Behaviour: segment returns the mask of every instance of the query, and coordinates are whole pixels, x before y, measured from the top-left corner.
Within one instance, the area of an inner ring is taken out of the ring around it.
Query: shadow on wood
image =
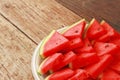
[[[66,7],[71,10],[78,15],[85,18],[89,21],[94,17],[98,20],[101,21],[103,19],[105,20],[113,26],[116,30],[120,31],[120,0],[56,0],[56,1]]]

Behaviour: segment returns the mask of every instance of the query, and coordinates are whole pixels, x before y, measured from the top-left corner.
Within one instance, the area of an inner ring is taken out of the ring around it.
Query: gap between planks
[[[0,15],[11,24],[16,28],[22,33],[29,39],[34,43],[37,45],[39,44],[36,42],[31,38],[24,32],[16,25],[10,20],[0,12]]]

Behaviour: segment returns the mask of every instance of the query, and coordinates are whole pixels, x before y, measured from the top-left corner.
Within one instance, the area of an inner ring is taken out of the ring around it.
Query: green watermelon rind
[[[96,19],[94,18],[87,24],[86,25],[84,31],[83,35],[84,33],[83,37],[84,39],[87,35],[87,32],[90,27]]]
[[[86,24],[83,32],[82,38],[84,39],[86,36],[86,35],[88,28],[89,24]]]
[[[47,61],[49,57],[48,57],[44,60],[43,60],[39,67],[38,71],[37,72],[39,75],[43,75],[43,72],[41,70],[42,65]]]
[[[87,31],[93,23],[95,20],[95,18],[93,18],[89,23],[85,29],[86,29],[86,33]]]
[[[100,23],[101,25],[105,23],[105,20],[102,20]]]
[[[45,80],[49,80],[49,79],[51,75],[49,75],[49,76],[45,78]]]
[[[72,63],[69,63],[68,65],[70,69],[74,68],[72,67]]]

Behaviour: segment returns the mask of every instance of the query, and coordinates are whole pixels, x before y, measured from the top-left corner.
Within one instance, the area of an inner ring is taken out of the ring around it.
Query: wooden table
[[[31,71],[31,58],[33,54],[34,50],[39,42],[43,39],[43,37],[47,35],[51,30],[60,28],[61,27],[64,25],[69,25],[81,19],[79,16],[63,6],[54,0],[0,0],[0,80],[34,80]]]
[[[61,5],[54,0],[0,0],[0,80],[34,80],[31,71],[31,58],[33,54],[34,50],[39,42],[43,39],[43,37],[47,35],[51,30],[60,28],[61,27],[64,25],[69,25],[78,20],[81,19],[80,17],[71,11]]]
[[[89,21],[94,17],[95,18],[99,21],[103,20],[103,19],[109,23],[109,24],[113,26],[113,28],[114,28],[119,31],[120,31],[120,0],[56,0],[56,1],[72,11],[78,15],[85,18]]]

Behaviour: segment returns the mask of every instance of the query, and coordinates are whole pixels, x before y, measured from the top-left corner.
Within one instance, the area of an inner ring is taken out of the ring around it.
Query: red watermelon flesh
[[[79,21],[76,23],[75,23],[65,30],[63,33],[64,36],[69,39],[73,39],[78,37],[82,38],[83,33],[86,23],[84,19],[80,21]]]
[[[66,69],[64,69],[54,73],[47,77],[45,80],[66,80],[70,77],[74,75],[76,73],[74,71],[68,68]]]
[[[111,55],[115,54],[114,55],[118,52],[119,49],[118,46],[112,43],[108,43],[100,42],[96,42],[94,46],[95,51],[97,52],[99,56],[101,56],[107,54],[113,54]]]
[[[87,39],[89,38],[85,38],[83,41],[84,45],[81,47],[74,50],[76,53],[83,53],[86,52],[84,53],[89,52],[93,52],[94,50],[89,40]]]
[[[62,53],[56,53],[52,55],[47,58],[43,61],[42,62],[39,68],[38,74],[39,73],[40,74],[44,74],[50,70],[51,68],[52,70],[53,65],[57,64],[59,61],[60,63],[60,61],[63,57]]]
[[[101,26],[105,29],[107,33],[96,40],[99,41],[106,42],[112,39],[112,40],[117,37],[118,37],[119,33],[112,28],[112,26],[110,26],[107,22],[103,21],[101,22]]]
[[[64,57],[59,64],[54,66],[51,70],[53,72],[60,70],[62,68],[71,62],[75,59],[76,59],[76,54],[73,52],[71,51],[69,52],[65,54],[64,53]]]
[[[92,40],[96,39],[104,35],[106,32],[102,26],[101,28],[101,26],[98,22],[97,20],[93,19],[92,20],[89,25],[88,28],[88,29],[86,34],[89,39]]]
[[[99,60],[99,58],[97,54],[95,53],[82,53],[78,55],[75,60],[74,60],[70,63],[70,67],[73,69],[79,69],[80,67],[84,67],[91,64],[97,63]]]
[[[67,80],[87,80],[88,76],[87,72],[85,70],[81,69],[77,69],[74,75],[70,78]]]
[[[117,61],[112,64],[111,65],[111,69],[115,70],[116,72],[120,74],[120,60],[118,61]]]
[[[64,49],[63,52],[67,52],[75,49],[79,47],[82,47],[83,46],[83,42],[81,38],[77,38],[70,40],[69,45],[69,46]]]
[[[40,55],[43,57],[47,57],[63,49],[68,45],[69,41],[69,40],[64,37],[59,33],[54,30],[54,31],[51,32],[48,36],[43,42],[40,48]]]
[[[112,70],[110,69],[106,69],[108,70],[105,70],[102,76],[101,80],[120,80],[120,74],[119,74]]]
[[[120,38],[116,39],[109,42],[116,44],[114,45],[117,45],[120,49]]]
[[[87,66],[85,69],[93,79],[95,79],[106,69],[108,65],[112,62],[113,58],[111,55],[108,54],[100,57],[100,61],[97,63]]]
[[[110,68],[116,71],[116,72],[120,73],[120,50],[115,56],[114,54],[114,58],[113,63],[110,64]]]
[[[40,49],[40,55],[45,58],[44,59],[40,66],[39,71],[37,71],[41,74],[45,74],[45,76],[49,74],[51,74],[44,80],[116,80],[118,79],[119,80],[118,76],[120,73],[120,50],[119,52],[120,46],[120,33],[119,33],[112,28],[108,23],[104,21],[100,24],[96,21],[98,20],[93,19],[90,23],[89,26],[86,26],[86,22],[83,20],[76,23],[69,27],[64,29],[61,34],[55,31],[55,30],[48,35],[42,42]],[[49,73],[46,72],[51,71],[53,72],[53,74]],[[118,78],[113,77],[109,77],[112,76],[112,75],[117,77]],[[66,33],[65,35],[63,34]]]

